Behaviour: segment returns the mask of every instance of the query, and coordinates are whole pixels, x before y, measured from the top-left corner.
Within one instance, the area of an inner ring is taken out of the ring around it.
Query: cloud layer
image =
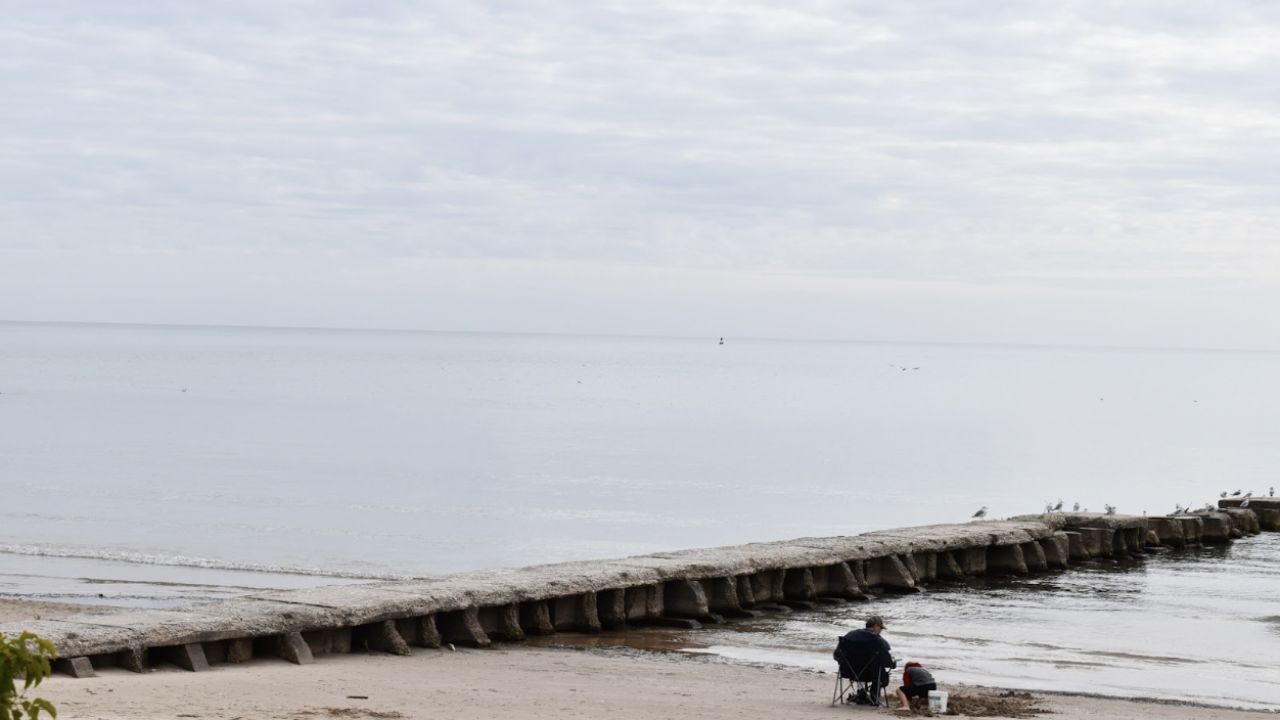
[[[785,277],[794,292],[862,292],[879,284],[1022,288],[1016,292],[1188,292],[1271,292],[1280,282],[1280,209],[1274,201],[1280,186],[1280,7],[1253,2],[1025,3],[997,2],[450,2],[52,2],[10,7],[0,28],[0,244],[10,284],[81,258],[107,264],[133,285],[165,284],[156,264],[179,263],[191,287],[244,281],[245,273],[219,267],[244,262],[281,295],[335,288],[440,282],[426,267],[478,267],[472,290],[503,281],[496,269],[522,263],[531,278],[586,267],[669,273],[664,286],[685,287],[678,273],[730,273],[747,293],[758,279]],[[11,318],[253,321],[218,314],[183,296],[170,317],[142,317],[126,302],[102,316],[101,296],[119,295],[108,283],[77,312],[75,284],[50,280],[56,303],[28,285],[5,300]],[[357,324],[431,326],[437,320],[372,313]],[[335,324],[320,313],[281,315],[290,324]],[[637,329],[662,330],[657,318]]]

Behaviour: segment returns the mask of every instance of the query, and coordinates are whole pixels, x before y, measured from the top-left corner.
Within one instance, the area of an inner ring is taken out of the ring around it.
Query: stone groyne
[[[1098,558],[1139,557],[1149,552],[1232,540],[1262,530],[1280,530],[1280,498],[1253,498],[1246,509],[1238,499],[1222,500],[1218,510],[1162,517],[1056,513],[1003,520],[885,530],[854,536],[815,538],[466,573],[417,580],[270,592],[173,609],[87,613],[54,619],[0,624],[0,633],[13,637],[26,629],[52,641],[59,652],[58,670],[76,677],[91,677],[98,667],[121,667],[138,673],[165,661],[196,672],[218,663],[239,663],[258,656],[272,656],[303,665],[325,654],[377,651],[408,656],[414,647],[437,648],[449,643],[475,647],[566,631],[589,632],[648,624],[694,628],[766,612],[812,608],[819,604],[859,600],[874,592],[912,592],[933,582],[960,581],[989,574],[1019,575],[1057,569]]]

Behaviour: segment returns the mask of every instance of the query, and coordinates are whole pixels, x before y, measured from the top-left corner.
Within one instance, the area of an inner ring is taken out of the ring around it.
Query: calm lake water
[[[1110,502],[1124,513],[1166,513],[1177,503],[1203,504],[1236,487],[1263,493],[1280,478],[1280,356],[1264,353],[876,344],[744,340],[577,337],[353,331],[0,323],[0,596],[159,606],[234,595],[252,590],[400,577],[967,520],[983,504],[997,517],[1036,511],[1058,497],[1095,510]],[[958,678],[1000,678],[998,684],[1188,698],[1220,693],[1225,701],[1280,708],[1280,577],[1274,536],[1231,547],[1057,574],[1015,585],[954,588],[886,601],[896,645]],[[698,639],[726,657],[813,659],[862,606],[718,629]]]

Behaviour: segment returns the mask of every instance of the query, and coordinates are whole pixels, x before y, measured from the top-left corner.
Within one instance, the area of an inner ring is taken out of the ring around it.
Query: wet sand
[[[774,668],[751,667],[672,654],[504,645],[490,650],[418,650],[408,659],[379,653],[320,657],[313,665],[295,666],[273,659],[256,659],[239,666],[219,665],[207,672],[191,673],[166,665],[142,676],[108,667],[97,678],[80,680],[57,675],[39,688],[39,694],[55,703],[61,720],[84,718],[216,718],[220,719],[362,717],[385,718],[609,718],[647,720],[674,718],[796,718],[893,717],[891,711],[849,706],[830,706],[833,675]],[[1051,718],[1151,718],[1227,720],[1274,719],[1275,714],[1037,694],[1036,706],[1052,711]]]

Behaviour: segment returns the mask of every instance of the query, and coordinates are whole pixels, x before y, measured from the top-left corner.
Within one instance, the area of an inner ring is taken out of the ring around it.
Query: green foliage
[[[25,630],[18,638],[0,638],[0,716],[0,720],[36,720],[42,711],[56,720],[56,710],[50,702],[40,698],[26,699],[25,692],[38,685],[51,674],[51,661],[57,658],[53,643]],[[15,682],[20,677],[23,683],[21,692],[17,688]]]

